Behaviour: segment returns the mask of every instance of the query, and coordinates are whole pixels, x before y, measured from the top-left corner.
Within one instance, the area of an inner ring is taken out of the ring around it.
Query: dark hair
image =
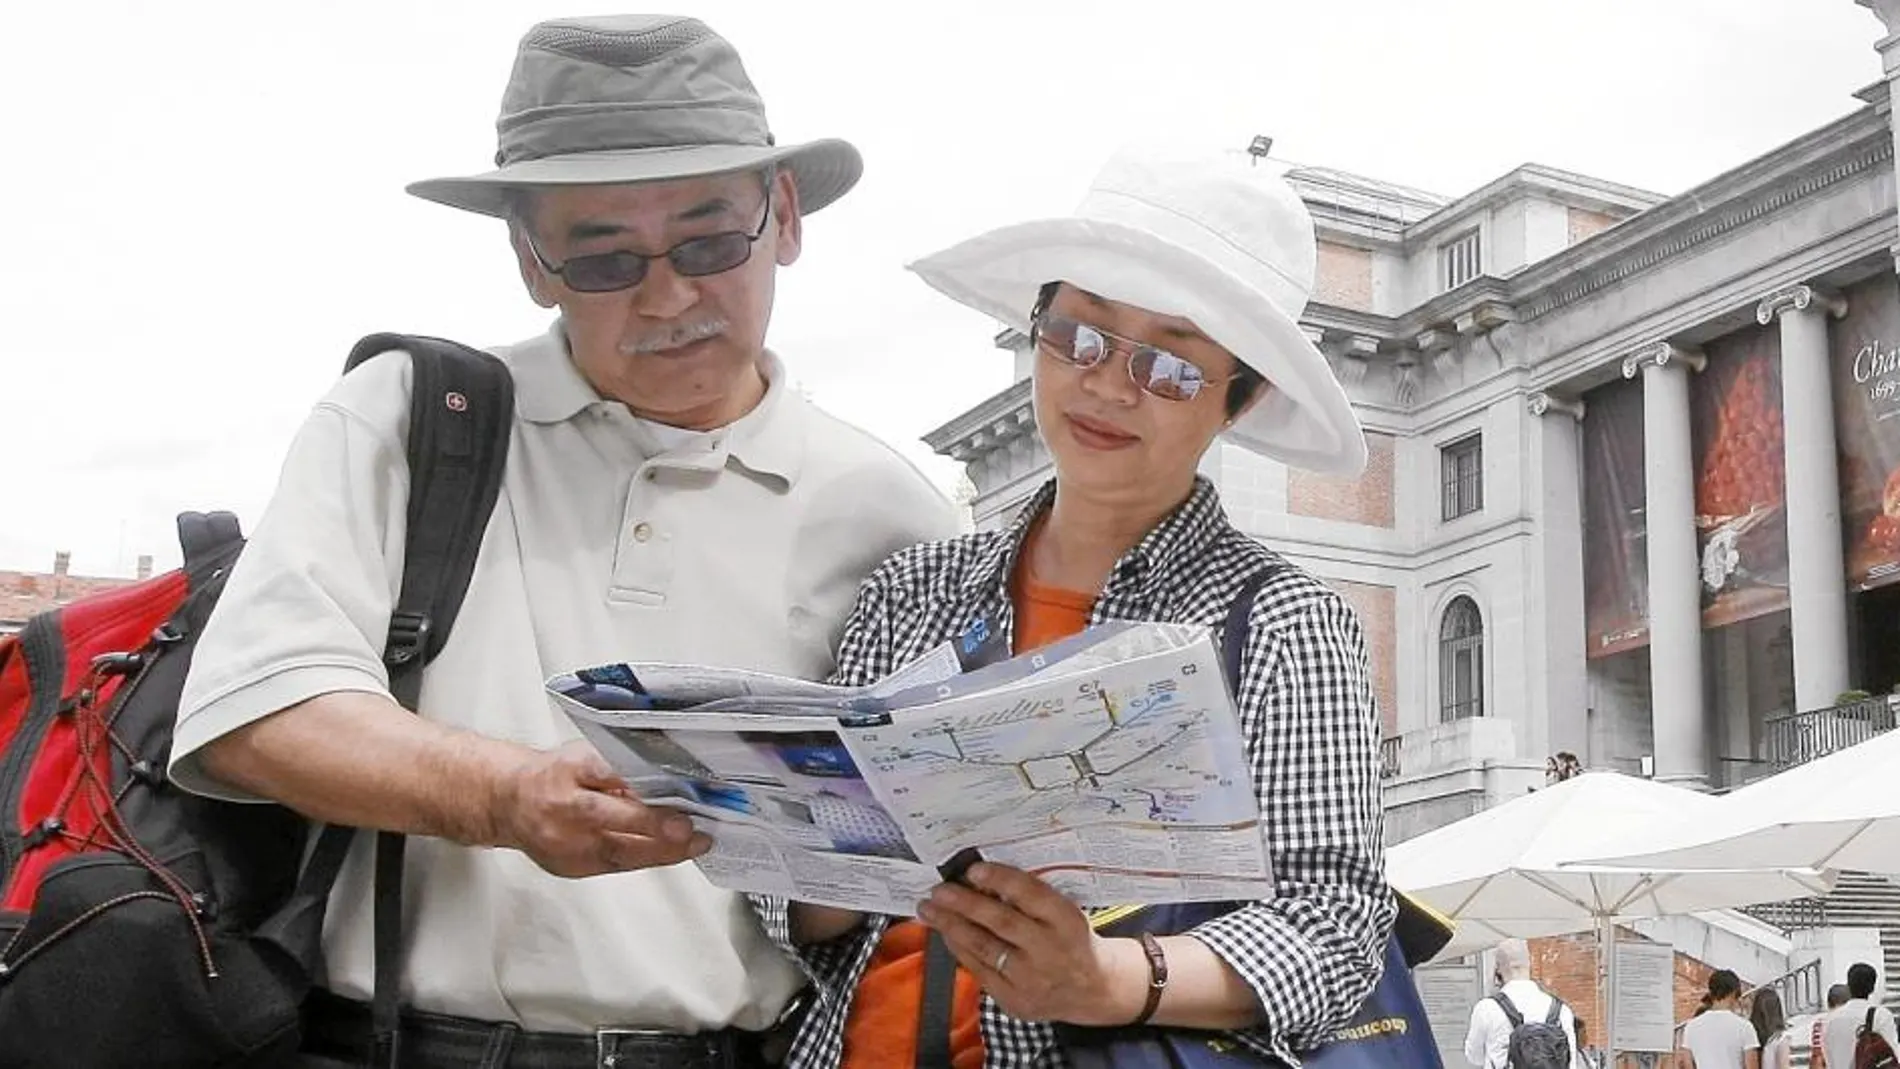
[[[1848,969],[1847,982],[1852,999],[1869,999],[1873,994],[1878,981],[1878,975],[1874,967],[1866,963],[1856,963]]]
[[[1836,983],[1829,987],[1826,997],[1826,1006],[1830,1009],[1837,1008],[1850,1000],[1851,994],[1847,985],[1843,983]]]
[[[1236,368],[1234,376],[1228,382],[1224,406],[1226,417],[1231,420],[1236,417],[1254,395],[1265,383],[1266,379],[1251,367],[1236,358]],[[1061,285],[1062,281],[1050,281],[1040,288],[1037,300],[1031,312],[1032,323],[1040,318],[1053,300]]]
[[[1729,998],[1739,994],[1741,990],[1740,978],[1731,970],[1721,969],[1712,973],[1708,980],[1708,998],[1711,1003]]]
[[[1779,994],[1772,988],[1763,988],[1754,995],[1750,1017],[1759,1042],[1765,1046],[1771,1038],[1784,1030],[1787,1024],[1784,1008]]]

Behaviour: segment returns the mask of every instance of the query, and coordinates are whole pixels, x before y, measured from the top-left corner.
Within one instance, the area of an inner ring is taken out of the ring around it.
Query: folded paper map
[[[1036,652],[967,671],[949,643],[868,688],[844,688],[731,669],[648,663],[609,664],[557,676],[547,683],[552,698],[647,803],[688,812],[716,846],[696,862],[715,885],[890,915],[911,915],[930,889],[977,856],[1034,872],[1081,905],[1268,898],[1272,886],[1246,747],[1211,630],[1187,625],[1110,623]]]

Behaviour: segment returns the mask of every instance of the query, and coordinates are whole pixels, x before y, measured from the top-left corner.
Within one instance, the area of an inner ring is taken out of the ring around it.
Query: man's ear
[[[508,232],[511,244],[516,255],[519,272],[525,287],[536,304],[545,309],[553,309],[557,303],[554,293],[554,280],[544,271],[530,246],[522,223],[511,218],[508,222]]]
[[[790,169],[782,167],[775,171],[773,179],[773,226],[776,232],[775,243],[775,260],[781,266],[789,266],[797,260],[802,248],[802,208],[795,179]]]

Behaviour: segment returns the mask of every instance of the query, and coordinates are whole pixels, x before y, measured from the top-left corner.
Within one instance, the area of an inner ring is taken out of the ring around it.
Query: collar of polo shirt
[[[768,390],[756,408],[734,423],[714,433],[717,449],[751,473],[766,476],[788,491],[798,480],[805,445],[803,397],[786,387],[786,370],[774,353],[766,351]],[[544,336],[516,350],[509,359],[515,377],[517,413],[528,422],[545,424],[569,421],[603,401],[599,394],[584,378],[571,360],[559,321]]]

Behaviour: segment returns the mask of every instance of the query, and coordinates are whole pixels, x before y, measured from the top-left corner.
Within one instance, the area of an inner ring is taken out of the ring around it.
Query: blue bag
[[[1412,964],[1429,959],[1450,936],[1450,928],[1439,918],[1400,895],[1400,918],[1386,947],[1384,973],[1364,1004],[1327,1044],[1300,1055],[1305,1069],[1445,1069],[1412,976]],[[1061,1046],[1075,1069],[1251,1069],[1279,1065],[1246,1049],[1223,1033],[1154,1027],[1103,1029],[1058,1026]],[[1233,908],[1228,904],[1182,904],[1113,911],[1096,928],[1106,936],[1132,936],[1144,929],[1157,935],[1184,932]]]

